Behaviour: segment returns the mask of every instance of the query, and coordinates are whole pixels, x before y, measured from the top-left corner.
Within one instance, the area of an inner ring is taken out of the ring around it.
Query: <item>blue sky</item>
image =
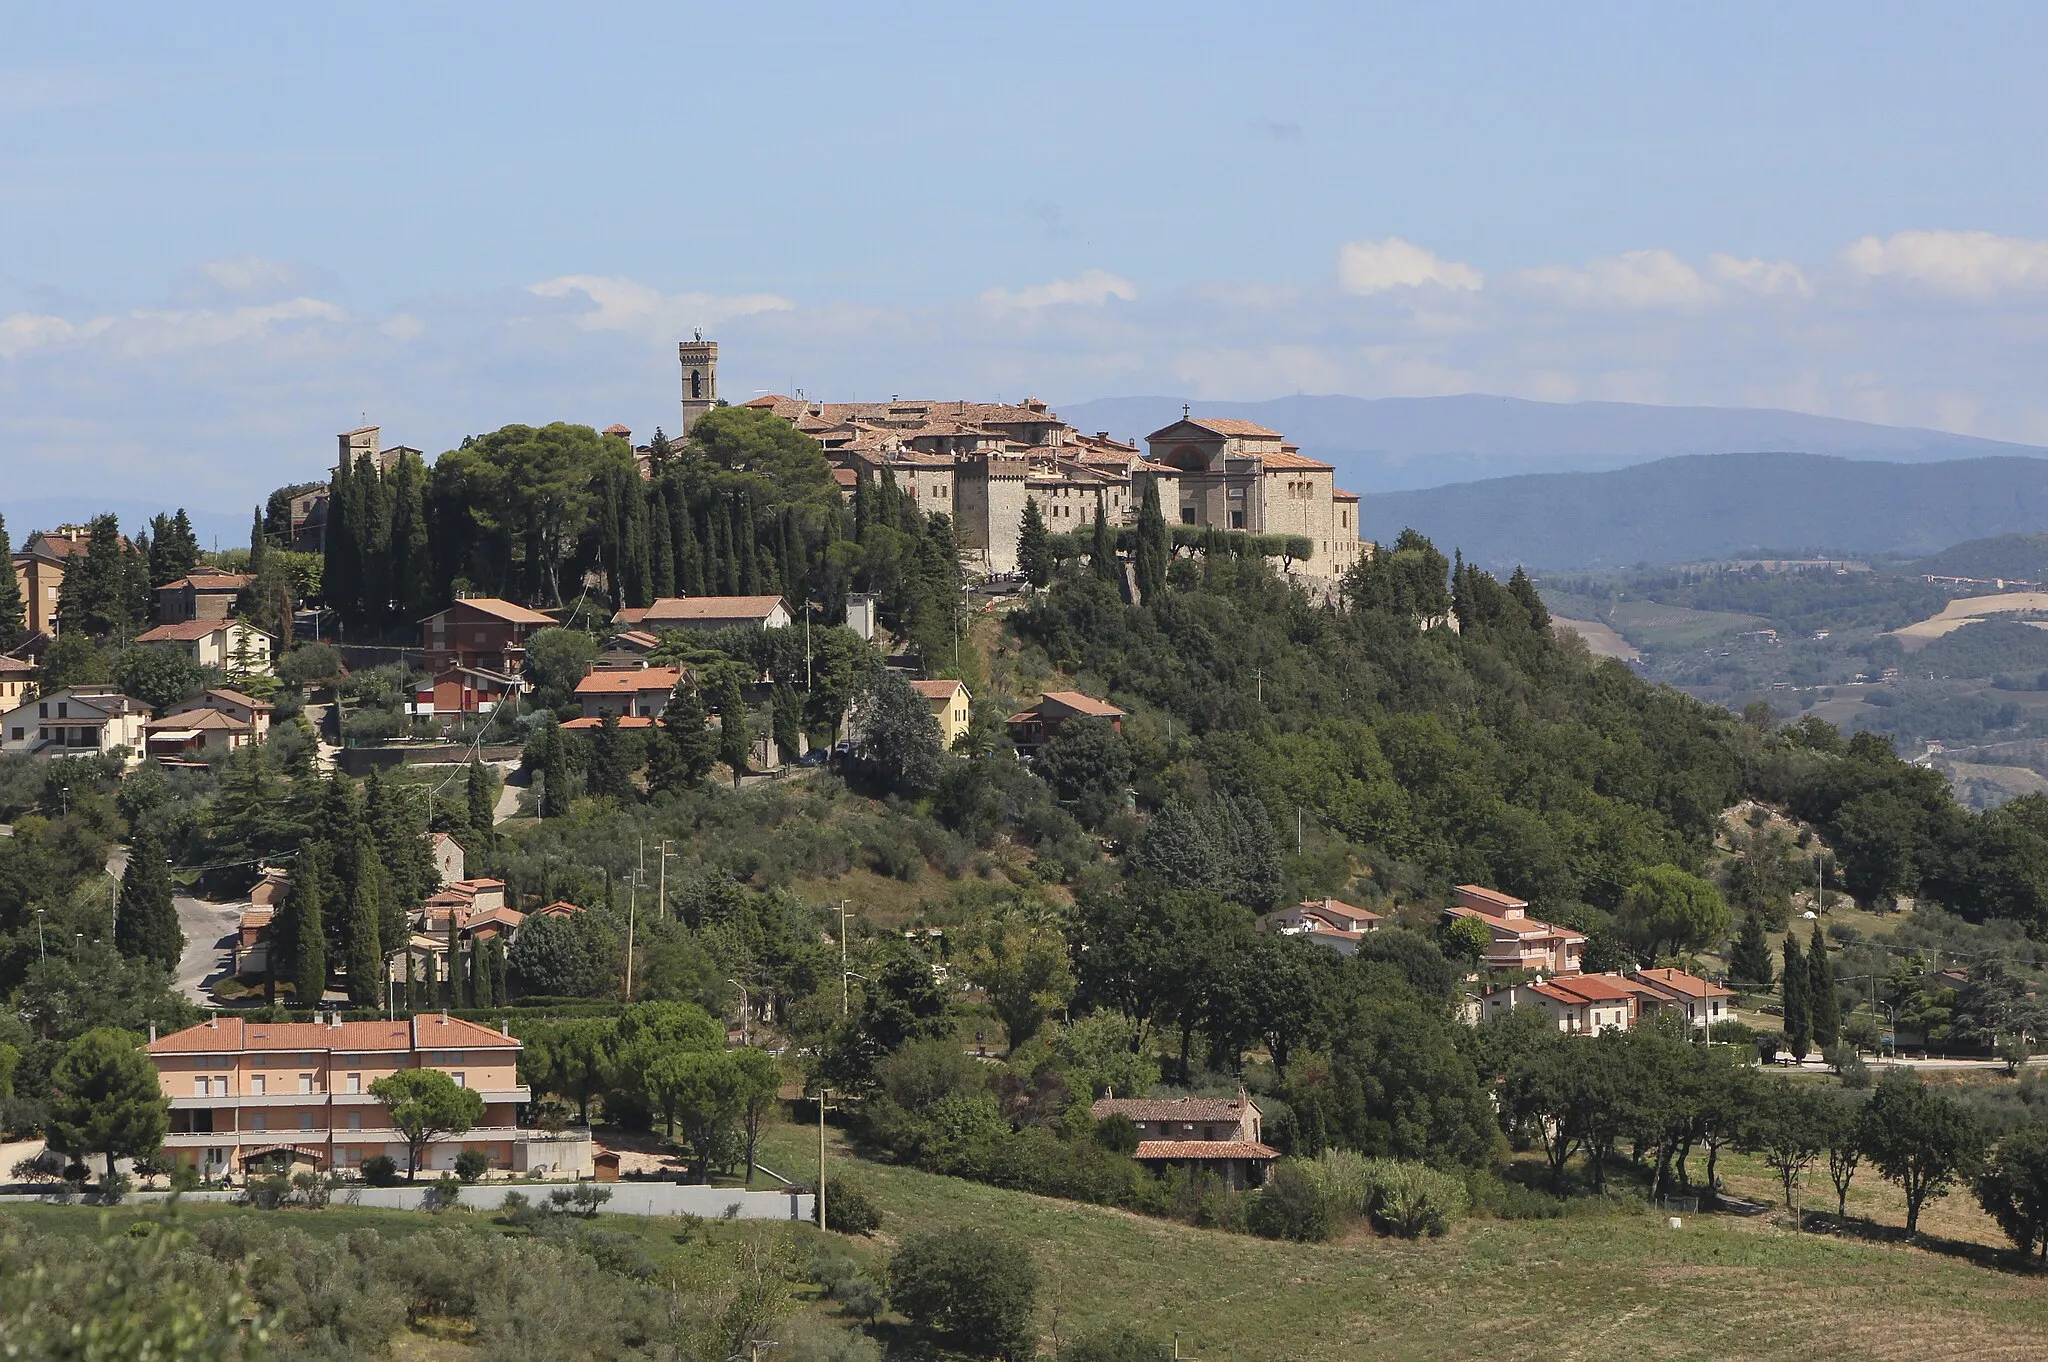
[[[1775,406],[2048,442],[2048,398],[2037,393],[2048,328],[2048,88],[2037,76],[2048,11],[2039,5],[1219,5],[478,5],[0,6],[0,506],[111,479],[127,493],[229,509],[323,466],[335,432],[365,415],[430,452],[505,421],[675,422],[673,340],[699,324],[724,343],[724,396],[800,386],[812,394],[1041,395],[1060,402],[1139,391],[1249,400],[1302,390],[1381,395],[1457,392]]]

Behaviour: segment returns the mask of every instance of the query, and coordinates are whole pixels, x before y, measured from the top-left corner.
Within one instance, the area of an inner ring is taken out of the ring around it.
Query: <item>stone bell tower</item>
[[[697,420],[716,405],[716,385],[717,343],[704,341],[699,330],[693,340],[679,342],[679,355],[681,370],[682,437],[686,437]]]

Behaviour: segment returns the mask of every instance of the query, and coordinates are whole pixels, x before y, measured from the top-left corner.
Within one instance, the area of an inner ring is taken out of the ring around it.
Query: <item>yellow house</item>
[[[968,730],[971,716],[971,696],[964,684],[956,680],[918,680],[910,683],[915,691],[926,700],[939,724],[943,746],[950,749],[957,738]]]

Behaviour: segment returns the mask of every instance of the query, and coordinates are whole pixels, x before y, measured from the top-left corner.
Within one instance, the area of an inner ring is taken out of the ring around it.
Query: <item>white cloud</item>
[[[1461,262],[1443,260],[1430,251],[1394,236],[1381,241],[1363,240],[1343,243],[1338,254],[1338,277],[1340,288],[1347,293],[1367,295],[1399,288],[1414,288],[1430,285],[1457,291],[1477,291],[1483,288],[1484,276],[1476,268]]]
[[[1717,252],[1709,257],[1709,268],[1715,278],[1729,285],[1760,296],[1812,296],[1814,289],[1806,274],[1791,262],[1743,259]]]
[[[1990,299],[2005,292],[2048,287],[2048,241],[2008,237],[1981,231],[1914,230],[1896,233],[1888,238],[1864,237],[1842,251],[1842,260],[1852,272],[1870,279],[1899,279],[1936,293],[1966,299]]]
[[[0,318],[0,358],[14,359],[35,351],[95,342],[126,355],[144,355],[217,346],[267,333],[287,322],[344,322],[348,315],[338,306],[318,299],[298,298],[272,304],[224,309],[138,309],[122,315],[99,316],[78,322],[55,316],[20,313]]]
[[[681,339],[683,332],[761,313],[794,310],[795,304],[787,298],[767,293],[721,296],[693,292],[668,294],[629,278],[617,276],[566,275],[526,286],[528,292],[543,298],[560,299],[581,295],[595,306],[574,318],[580,329],[596,331],[630,331],[670,340]]]
[[[1554,300],[1576,306],[1634,309],[1692,306],[1712,300],[1714,291],[1692,266],[1665,249],[1631,251],[1618,256],[1591,259],[1583,269],[1555,265],[1523,270],[1516,277],[1527,289]]]
[[[1139,291],[1132,281],[1100,269],[1090,269],[1070,279],[1058,280],[1026,286],[1013,292],[1000,287],[993,287],[981,293],[980,300],[989,309],[998,313],[1033,312],[1049,307],[1067,305],[1103,306],[1112,298],[1127,302],[1136,301]]]

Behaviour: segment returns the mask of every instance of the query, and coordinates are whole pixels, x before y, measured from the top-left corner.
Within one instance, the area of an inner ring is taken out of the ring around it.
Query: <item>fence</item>
[[[613,1197],[598,1209],[603,1213],[666,1217],[694,1216],[707,1219],[810,1220],[816,1213],[811,1193],[788,1191],[759,1191],[650,1181],[579,1185],[605,1187]],[[430,1183],[384,1188],[348,1186],[335,1191],[331,1204],[402,1210],[430,1210]],[[536,1203],[544,1203],[551,1192],[569,1184],[491,1182],[460,1186],[458,1203],[467,1211],[497,1211],[507,1191],[517,1191]],[[104,1203],[98,1193],[51,1192],[35,1194],[0,1194],[0,1203]],[[184,1203],[241,1203],[247,1198],[244,1189],[184,1192],[179,1198]],[[169,1201],[171,1192],[132,1192],[122,1199],[123,1204],[152,1205]]]

